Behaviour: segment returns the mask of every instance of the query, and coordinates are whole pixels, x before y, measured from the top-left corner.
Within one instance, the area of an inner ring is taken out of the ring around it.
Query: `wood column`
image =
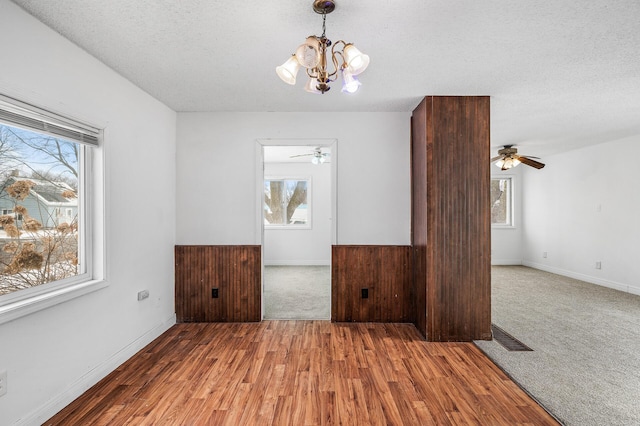
[[[491,339],[490,234],[490,198],[489,194],[490,174],[490,97],[452,96],[428,96],[412,112],[412,216],[413,278],[416,312],[415,326],[431,341],[467,341],[479,339]]]

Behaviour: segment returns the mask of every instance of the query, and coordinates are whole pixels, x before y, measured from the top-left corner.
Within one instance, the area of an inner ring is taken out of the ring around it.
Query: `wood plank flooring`
[[[415,327],[409,324],[333,323],[326,321],[264,321],[260,323],[202,323],[180,324],[173,327],[48,421],[46,425],[379,425],[553,425],[558,424],[471,343],[431,343],[423,341]]]

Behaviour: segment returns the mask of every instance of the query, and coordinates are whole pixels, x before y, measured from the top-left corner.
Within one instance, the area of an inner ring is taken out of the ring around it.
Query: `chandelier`
[[[333,44],[326,36],[326,15],[335,9],[335,2],[331,0],[314,0],[313,7],[315,12],[321,14],[323,18],[322,35],[318,37],[314,35],[310,36],[298,47],[293,55],[282,65],[276,68],[276,73],[285,83],[293,85],[296,83],[296,76],[300,67],[304,67],[309,78],[305,86],[306,92],[323,94],[331,89],[329,84],[337,79],[340,73],[343,81],[342,93],[355,93],[362,83],[355,77],[364,71],[369,64],[369,56],[362,53],[352,44],[340,40]],[[327,67],[329,52],[333,68],[331,72]]]

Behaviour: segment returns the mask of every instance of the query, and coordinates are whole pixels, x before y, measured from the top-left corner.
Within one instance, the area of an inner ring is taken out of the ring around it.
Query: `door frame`
[[[264,319],[264,229],[263,212],[264,194],[263,190],[264,180],[264,147],[269,146],[308,146],[312,148],[319,147],[328,147],[331,151],[331,160],[329,163],[331,170],[331,245],[337,245],[338,226],[337,219],[337,214],[338,208],[337,204],[338,154],[338,140],[334,138],[311,139],[307,138],[261,138],[256,140],[255,150],[256,166],[256,182],[255,186],[256,190],[256,231],[255,240],[257,245],[260,245],[261,251],[261,319]]]

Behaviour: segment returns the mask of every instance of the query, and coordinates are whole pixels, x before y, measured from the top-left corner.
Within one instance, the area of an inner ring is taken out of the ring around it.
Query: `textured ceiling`
[[[353,43],[372,58],[370,66],[361,76],[362,89],[354,95],[341,94],[337,83],[327,95],[306,94],[301,71],[296,87],[283,84],[275,74],[275,67],[281,64],[309,34],[321,34],[322,17],[312,11],[312,0],[283,0],[271,2],[194,0],[13,0],[18,5],[176,111],[412,111],[423,95],[489,95],[492,99],[492,145],[517,144],[521,153],[541,156],[606,141],[640,134],[640,1],[634,0],[580,2],[573,0],[538,1],[428,0],[337,1],[336,11],[327,16],[327,36],[335,42],[340,39]]]

